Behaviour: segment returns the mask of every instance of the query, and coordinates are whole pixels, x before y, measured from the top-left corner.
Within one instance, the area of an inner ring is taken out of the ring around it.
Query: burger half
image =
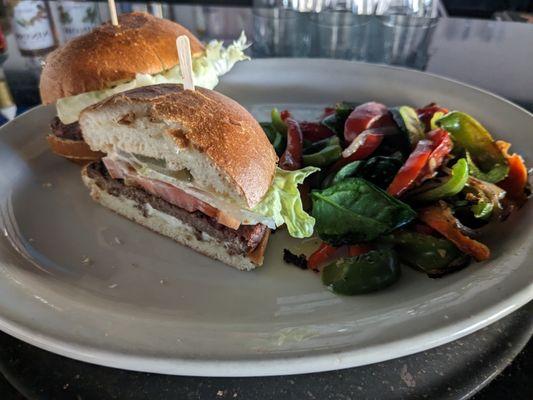
[[[247,59],[243,52],[246,47],[246,38],[243,36],[227,48],[223,47],[222,42],[214,41],[205,46],[190,32],[182,26],[171,21],[154,17],[144,12],[119,15],[119,25],[103,24],[87,34],[75,38],[48,55],[41,75],[40,92],[43,104],[56,103],[57,113],[51,124],[52,133],[47,136],[48,142],[54,152],[73,161],[81,163],[100,158],[102,154],[91,150],[83,140],[78,122],[79,114],[84,108],[110,96],[133,88],[162,83],[181,83],[182,79],[176,46],[176,38],[181,35],[187,35],[190,41],[193,60],[194,83],[198,86],[212,88],[218,84],[218,77],[229,71],[237,61]]]
[[[304,211],[297,185],[317,169],[312,167],[294,171],[283,171],[276,167],[277,156],[259,124],[246,110],[234,101],[216,92],[206,89],[184,90],[182,85],[161,84],[138,88],[115,95],[82,111],[79,122],[84,139],[92,151],[106,153],[105,157],[86,166],[82,172],[83,181],[89,188],[93,199],[121,215],[207,255],[242,270],[249,270],[261,265],[270,230],[286,223],[291,236],[306,237],[312,235],[314,219]]]

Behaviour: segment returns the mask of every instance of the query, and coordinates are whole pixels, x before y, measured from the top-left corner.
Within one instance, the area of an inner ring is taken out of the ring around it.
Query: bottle
[[[13,119],[16,115],[17,109],[12,96],[4,74],[3,68],[0,67],[0,116],[8,121]]]
[[[13,23],[13,30],[18,47],[22,56],[29,57],[42,57],[57,47],[58,43],[54,25],[50,15],[49,4],[45,1],[26,0],[18,2],[14,8]]]
[[[77,36],[87,33],[100,24],[100,20],[98,6],[97,2],[87,1],[61,1],[58,6],[59,19],[64,40],[67,41]]]
[[[8,55],[7,48],[7,42],[3,32],[1,28],[0,29],[0,67],[6,60]]]

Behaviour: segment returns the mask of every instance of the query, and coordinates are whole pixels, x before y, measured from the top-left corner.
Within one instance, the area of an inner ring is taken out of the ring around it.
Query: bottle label
[[[59,4],[58,9],[60,22],[64,38],[67,41],[77,36],[87,33],[100,24],[100,19],[98,13],[98,5],[94,2],[63,1]]]
[[[47,10],[44,1],[39,1],[28,0],[20,1],[14,8],[13,29],[18,46],[20,50],[31,51],[50,48],[55,45],[55,39],[52,30]]]

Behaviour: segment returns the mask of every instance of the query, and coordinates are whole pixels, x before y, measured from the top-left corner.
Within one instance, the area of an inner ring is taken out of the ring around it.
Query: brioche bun
[[[73,140],[61,138],[49,133],[47,136],[47,141],[52,151],[56,154],[78,164],[83,165],[93,161],[101,159],[104,155],[104,153],[92,151],[88,145],[88,144],[80,140]]]
[[[277,157],[273,148],[260,125],[249,112],[233,100],[217,92],[201,88],[194,90],[184,90],[181,84],[162,84],[133,89],[110,97],[84,110],[80,115],[79,121],[83,137],[93,151],[106,153],[118,150],[164,160],[169,169],[188,169],[199,187],[210,188],[233,199],[237,203],[250,207],[254,206],[263,198],[270,186],[275,172]]]
[[[169,69],[178,64],[178,58],[175,40],[179,35],[186,35],[190,38],[192,56],[201,54],[205,48],[193,34],[182,26],[169,20],[154,17],[146,13],[135,12],[119,15],[119,26],[114,26],[109,23],[104,24],[84,35],[74,38],[48,55],[41,75],[40,88],[41,99],[44,104],[55,103],[58,99],[83,93],[104,89],[121,82],[132,80],[137,73],[156,74]]]

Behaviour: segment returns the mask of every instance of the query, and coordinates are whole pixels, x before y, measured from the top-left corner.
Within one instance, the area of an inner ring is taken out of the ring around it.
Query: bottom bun
[[[68,159],[68,160],[81,165],[100,159],[104,156],[104,153],[92,151],[86,142],[82,140],[73,140],[60,138],[53,134],[49,134],[47,137],[47,141],[51,149],[55,154]]]
[[[90,194],[93,199],[102,205],[123,216],[160,234],[168,237],[203,254],[240,270],[249,271],[262,264],[264,250],[268,236],[268,232],[258,247],[260,255],[253,253],[249,255],[229,254],[223,242],[205,234],[198,238],[193,227],[176,218],[156,210],[147,205],[144,210],[135,202],[123,196],[114,196],[97,186],[96,182],[86,174],[85,168],[82,172],[82,178],[85,184],[90,190]]]

